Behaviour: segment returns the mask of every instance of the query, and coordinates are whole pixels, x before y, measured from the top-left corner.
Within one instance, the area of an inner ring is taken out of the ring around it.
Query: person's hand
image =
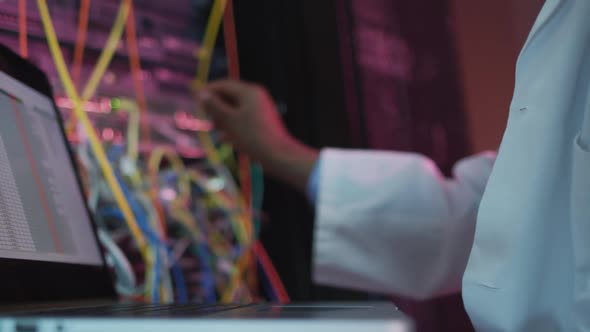
[[[242,82],[226,80],[215,82],[202,89],[199,93],[199,104],[211,118],[215,125],[236,148],[241,152],[260,162],[267,172],[303,190],[308,177],[318,156],[318,152],[300,143],[288,133],[282,121],[271,96],[264,88],[256,85]]]
[[[217,129],[221,131],[226,139],[240,151],[263,163],[272,158],[273,154],[280,150],[288,149],[294,140],[286,130],[276,108],[274,101],[266,90],[256,85],[237,81],[225,81],[214,82],[199,92],[200,105],[211,118]]]

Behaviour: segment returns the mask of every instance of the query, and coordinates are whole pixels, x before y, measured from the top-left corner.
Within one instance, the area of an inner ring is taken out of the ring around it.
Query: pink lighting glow
[[[97,101],[88,101],[83,104],[82,107],[86,112],[91,113],[97,113],[106,114],[111,112],[111,107],[110,100],[106,98],[102,98]],[[66,97],[56,97],[55,101],[57,106],[64,109],[71,110],[75,107],[73,103],[72,100]]]
[[[183,111],[177,111],[174,115],[175,125],[180,129],[195,131],[209,131],[212,129],[212,125],[210,122],[199,119],[196,118]]]
[[[102,134],[101,135],[103,140],[106,141],[111,141],[114,139],[115,135],[114,130],[111,128],[106,128],[102,130]]]

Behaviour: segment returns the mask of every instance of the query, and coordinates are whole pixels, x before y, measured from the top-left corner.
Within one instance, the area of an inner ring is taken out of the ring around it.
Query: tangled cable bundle
[[[139,142],[150,142],[150,123],[146,120],[149,110],[141,78],[141,63],[138,49],[132,0],[122,0],[108,39],[87,83],[79,94],[81,64],[84,53],[90,0],[81,1],[73,65],[71,74],[62,54],[46,1],[36,0],[50,51],[63,86],[73,105],[73,112],[66,127],[68,134],[80,129],[86,139],[77,140],[74,145],[88,200],[99,230],[99,238],[107,254],[107,262],[116,276],[117,289],[121,297],[129,300],[167,303],[176,302],[251,302],[265,299],[282,302],[290,300],[257,236],[260,225],[258,219],[262,197],[262,173],[259,167],[251,164],[245,156],[238,156],[237,169],[229,169],[234,154],[227,147],[224,154],[209,130],[198,130],[198,139],[205,157],[187,166],[175,150],[165,146],[155,146],[146,153],[139,151]],[[103,142],[83,106],[93,97],[121,41],[124,29],[135,98],[112,98],[110,105],[116,115],[126,113],[127,125],[124,141]],[[207,83],[215,41],[223,23],[230,78],[238,78],[239,74],[231,0],[214,0],[206,30],[197,58],[197,74],[192,88],[197,89]],[[20,48],[25,56],[27,51],[26,20],[22,19],[27,6],[20,6]],[[195,108],[196,117],[203,119],[207,117]],[[239,188],[232,174],[239,175]]]

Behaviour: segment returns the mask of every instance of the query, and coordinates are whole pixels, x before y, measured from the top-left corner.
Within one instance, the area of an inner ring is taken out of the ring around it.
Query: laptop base
[[[149,332],[188,331],[227,332],[231,331],[242,332],[302,332],[322,332],[331,331],[346,332],[350,331],[377,332],[410,332],[414,330],[412,322],[390,303],[303,303],[286,305],[270,304],[260,304],[241,306],[227,306],[219,305],[196,307],[190,312],[187,307],[176,305],[165,308],[152,305],[153,313],[144,312],[139,315],[128,308],[126,314],[122,312],[114,315],[93,315],[89,312],[85,315],[65,315],[49,316],[50,312],[33,315],[0,318],[0,331],[5,332],[113,332],[142,331]],[[136,308],[149,309],[150,306],[141,305]],[[173,312],[180,309],[180,313]]]

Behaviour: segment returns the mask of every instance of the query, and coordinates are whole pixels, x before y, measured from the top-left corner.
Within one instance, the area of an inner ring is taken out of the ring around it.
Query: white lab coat
[[[477,331],[590,331],[590,0],[547,0],[519,57],[516,75],[516,86],[507,128],[496,161],[491,153],[475,156],[457,163],[452,180],[443,178],[431,161],[419,155],[403,153],[324,150],[321,155],[314,252],[314,278],[319,283],[408,296],[421,299],[462,290],[466,308]]]

